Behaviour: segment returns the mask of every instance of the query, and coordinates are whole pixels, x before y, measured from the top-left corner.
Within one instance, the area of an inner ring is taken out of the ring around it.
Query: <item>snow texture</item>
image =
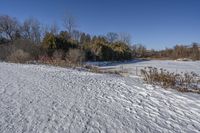
[[[185,73],[189,72],[194,72],[198,74],[200,74],[200,61],[182,61],[164,60],[132,60],[134,61],[122,62],[92,62],[94,63],[90,62],[87,64],[91,64],[97,66],[98,66],[102,69],[106,69],[117,70],[127,71],[131,76],[133,76],[139,74],[141,69],[144,69],[144,67],[149,67],[163,68],[171,72],[179,73],[180,74],[181,72]],[[137,74],[136,73],[137,70]]]
[[[181,93],[171,90],[166,90],[159,88],[146,85],[138,78],[122,77],[115,75],[97,74],[70,69],[40,65],[28,65],[5,63],[0,63],[0,133],[82,133],[86,132],[93,133],[99,132],[104,133],[149,132],[158,133],[156,132],[196,133],[200,132],[200,98],[198,94],[185,93]]]

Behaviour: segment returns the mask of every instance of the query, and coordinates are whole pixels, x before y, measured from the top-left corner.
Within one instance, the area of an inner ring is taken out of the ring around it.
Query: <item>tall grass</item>
[[[157,85],[162,87],[165,88],[171,88],[177,90],[181,92],[190,92],[199,93],[200,95],[200,76],[197,74],[193,72],[189,73],[182,73],[178,74],[173,72],[170,72],[164,69],[160,69],[153,67],[146,67],[140,71],[142,75],[144,80],[148,83],[153,85]]]

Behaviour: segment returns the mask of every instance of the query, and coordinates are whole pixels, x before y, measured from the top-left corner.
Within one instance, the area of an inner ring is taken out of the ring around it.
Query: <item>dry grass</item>
[[[193,72],[189,73],[185,73],[177,74],[166,71],[168,70],[154,68],[152,67],[147,67],[143,69],[142,68],[141,73],[145,81],[150,84],[157,85],[158,85],[164,88],[171,88],[177,90],[181,92],[189,92],[200,93],[200,76],[197,74]]]
[[[78,49],[71,49],[66,53],[65,60],[71,64],[78,64],[79,65],[83,63],[85,59],[85,53],[82,51]]]
[[[72,64],[68,62],[65,60],[59,58],[55,58],[47,56],[43,56],[39,57],[39,60],[37,62],[40,64],[45,64],[55,66],[65,67],[70,68],[68,67],[73,68],[74,68],[74,67],[79,65],[75,64]]]
[[[64,59],[64,51],[62,50],[56,50],[55,52],[54,50],[52,57],[57,60],[61,60]]]
[[[84,65],[83,67],[87,69],[91,72],[95,73],[108,74],[114,74],[122,76],[122,72],[121,71],[113,70],[103,70],[98,68],[98,67],[90,65]]]
[[[9,56],[8,55],[8,60],[12,62],[19,63],[25,63],[25,62],[30,60],[31,57],[29,53],[22,51],[24,50],[19,49],[15,51]]]

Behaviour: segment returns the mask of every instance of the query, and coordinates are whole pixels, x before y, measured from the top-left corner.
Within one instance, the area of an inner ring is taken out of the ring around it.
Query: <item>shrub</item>
[[[22,51],[24,50],[19,49],[15,51],[9,56],[8,57],[8,61],[14,62],[17,63],[24,63],[29,60],[31,59],[31,57],[29,53]]]
[[[57,50],[53,52],[53,59],[60,60],[62,60],[64,57],[64,51],[62,50]]]
[[[55,35],[51,33],[46,33],[43,39],[42,46],[43,48],[53,50],[57,49],[61,49],[65,51],[65,52],[69,50],[71,48],[78,48],[78,46],[77,42],[71,39],[68,35],[70,33],[64,32],[60,32],[60,34],[59,35]]]
[[[29,40],[17,39],[19,40],[15,40],[12,45],[13,45],[14,49],[20,49],[27,53],[29,53],[32,58],[34,59],[38,59],[40,55],[44,54],[45,52],[41,47],[33,43]]]
[[[93,54],[93,58],[96,62],[96,60],[105,61],[128,60],[132,58],[131,50],[128,45],[125,44],[121,42],[116,42],[111,44],[99,42],[97,42],[95,43],[90,46],[84,45],[84,48],[87,52],[87,57],[91,58],[90,55]]]
[[[66,61],[67,61],[72,64],[80,64],[78,65],[82,64],[85,59],[85,53],[82,51],[78,49],[70,49],[66,54],[66,58],[65,56]]]
[[[157,85],[158,85],[165,88],[170,88],[183,92],[191,92],[200,93],[200,76],[196,74],[193,72],[189,73],[185,73],[177,74],[169,72],[163,69],[159,69],[151,67],[147,67],[147,68],[141,70],[141,73],[145,81],[150,84]]]
[[[56,48],[56,37],[51,33],[46,33],[43,39],[42,46],[43,48],[48,49],[52,49]]]
[[[128,60],[132,58],[132,55],[131,50],[128,45],[124,44],[126,43],[119,42],[115,42],[117,43],[114,43],[111,47],[114,52],[114,56],[113,59],[116,60]]]
[[[108,74],[112,74],[121,75],[122,77],[122,71],[112,70],[103,70],[98,68],[98,67],[90,65],[84,65],[83,67],[87,69],[91,72],[95,73]]]
[[[4,45],[6,44],[2,44],[1,46],[0,44],[0,60],[1,60],[5,61],[8,57],[13,51],[14,47],[12,45],[8,44]]]
[[[94,55],[95,60],[102,60],[100,61],[104,60],[105,61],[112,60],[112,55],[113,51],[110,47],[110,46],[107,45],[102,43],[96,43],[92,45],[92,49],[91,50]]]
[[[90,65],[86,65],[83,67],[87,69],[91,72],[96,73],[102,73],[102,72],[98,67]]]

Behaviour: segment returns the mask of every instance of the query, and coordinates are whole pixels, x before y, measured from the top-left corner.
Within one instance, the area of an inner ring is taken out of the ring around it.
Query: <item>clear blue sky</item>
[[[17,18],[22,21],[26,18],[30,17],[34,17],[40,20],[42,23],[47,24],[54,22],[61,24],[62,17],[66,12],[70,12],[77,20],[78,25],[80,30],[91,34],[95,34],[99,35],[104,34],[108,32],[129,32],[132,36],[132,43],[139,43],[144,44],[147,48],[151,48],[160,49],[167,47],[172,47],[176,44],[189,44],[193,42],[200,42],[200,0],[1,0],[0,5],[0,14],[6,14]]]

